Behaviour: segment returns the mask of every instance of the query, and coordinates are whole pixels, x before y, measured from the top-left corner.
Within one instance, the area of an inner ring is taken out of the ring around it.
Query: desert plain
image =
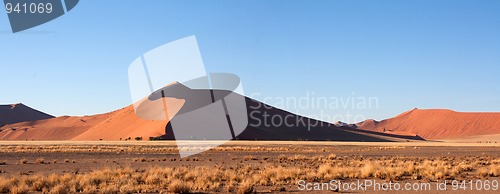
[[[500,174],[500,143],[487,141],[463,143],[456,142],[427,141],[397,142],[338,142],[316,141],[230,141],[220,146],[190,157],[180,158],[175,141],[2,141],[0,153],[0,192],[5,193],[171,193],[291,193],[303,192],[318,193],[443,193],[499,193],[492,187],[498,187],[498,178]],[[328,187],[318,190],[314,189],[314,184],[326,184],[333,180],[349,183],[366,180],[389,183],[431,186],[414,190],[377,190],[370,187],[365,190],[346,190]],[[457,183],[481,180],[481,188],[460,188]],[[447,181],[446,190],[437,190],[435,185]],[[202,148],[202,144],[188,148],[194,150]],[[304,183],[311,183],[306,189]]]

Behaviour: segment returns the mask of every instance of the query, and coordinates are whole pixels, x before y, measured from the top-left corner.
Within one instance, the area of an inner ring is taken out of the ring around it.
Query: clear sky
[[[83,0],[72,10],[60,18],[24,32],[11,34],[6,12],[0,12],[0,104],[20,102],[54,115],[87,115],[111,111],[131,104],[127,75],[128,67],[133,60],[153,48],[186,36],[196,35],[207,71],[235,73],[241,77],[246,94],[261,100],[274,98],[267,103],[274,104],[280,98],[328,98],[330,103],[340,100],[377,98],[377,104],[365,108],[339,107],[335,108],[321,107],[298,108],[290,103],[280,107],[305,115],[360,115],[364,118],[384,119],[414,108],[445,108],[460,111],[482,111],[499,112],[500,105],[500,1],[424,0],[339,1],[293,0],[289,1],[273,0],[242,1],[234,0],[200,1],[137,0],[111,1]],[[362,119],[346,118],[341,120],[353,121]]]

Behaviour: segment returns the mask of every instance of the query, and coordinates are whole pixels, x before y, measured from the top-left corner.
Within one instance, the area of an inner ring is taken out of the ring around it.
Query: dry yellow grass
[[[119,154],[126,153],[134,153],[139,152],[148,153],[155,153],[159,152],[166,153],[174,153],[178,152],[178,148],[174,145],[164,146],[158,146],[154,145],[150,146],[126,145],[103,145],[99,146],[79,145],[45,145],[41,146],[33,145],[9,145],[3,147],[0,153],[72,153],[83,153],[87,152],[100,153],[115,153]],[[279,152],[290,151],[285,147],[278,147],[256,146],[252,147],[246,146],[224,146],[220,147],[212,148],[212,151],[221,152],[231,151],[246,152],[264,151],[275,152]],[[192,151],[201,150],[205,150],[207,146],[192,146],[183,148],[183,149]],[[316,150],[311,149],[310,152],[314,152]]]
[[[326,156],[306,157],[302,155],[296,155],[283,160],[287,162],[295,162],[300,161],[310,165],[292,166],[267,165],[261,166],[249,164],[236,167],[232,169],[217,165],[213,167],[192,167],[187,166],[162,168],[156,167],[141,169],[126,168],[122,169],[104,169],[82,174],[25,175],[11,178],[4,177],[0,178],[0,192],[23,193],[29,192],[68,193],[82,192],[89,193],[126,193],[161,192],[167,191],[178,193],[201,192],[226,192],[249,193],[255,192],[255,186],[275,186],[295,184],[298,180],[321,181],[335,179],[361,179],[372,178],[392,180],[417,179],[436,180],[456,177],[462,173],[476,171],[481,177],[500,176],[500,164],[492,164],[477,168],[472,165],[473,161],[455,161],[435,159],[400,158],[396,159],[388,157],[386,159],[370,160],[361,158],[353,159],[335,156],[336,159],[332,160],[333,156]]]

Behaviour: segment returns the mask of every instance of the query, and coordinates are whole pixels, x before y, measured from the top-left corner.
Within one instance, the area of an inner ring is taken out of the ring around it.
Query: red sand
[[[158,136],[164,133],[165,129],[166,121],[147,121],[136,117],[132,105],[119,110],[104,114],[89,116],[78,117],[74,116],[64,116],[45,120],[25,122],[7,125],[0,128],[0,139],[7,140],[96,140],[115,140],[139,137],[146,139],[152,136]]]
[[[413,109],[390,119],[383,120],[379,122],[368,120],[358,124],[358,128],[380,132],[402,134],[415,134],[427,139],[443,139],[481,135],[500,134],[500,113],[459,112],[442,109],[430,109],[426,110],[418,109]]]

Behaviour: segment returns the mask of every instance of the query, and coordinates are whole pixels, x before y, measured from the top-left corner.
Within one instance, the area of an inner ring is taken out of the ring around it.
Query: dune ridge
[[[500,134],[500,113],[492,112],[458,112],[446,109],[418,109],[416,108],[400,114],[393,118],[380,121],[368,120],[357,124],[357,127],[361,129],[387,133],[403,134],[408,135],[417,135],[427,139],[444,139],[485,135]]]
[[[155,137],[162,136],[166,139],[176,139],[173,131],[167,129],[167,121],[161,121],[145,120],[137,117],[134,110],[134,106],[132,105],[112,112],[102,114],[82,117],[66,116],[43,120],[16,123],[7,125],[0,128],[0,140],[102,140],[124,140],[130,138],[141,137],[146,140],[150,137]],[[276,108],[266,108],[263,103],[249,98],[245,98],[247,103],[249,119],[249,124],[255,123],[255,118],[259,119],[263,119],[265,114],[280,116],[281,118],[300,119],[313,123],[320,123],[322,124],[308,128],[307,126],[288,126],[284,124],[272,126],[260,125],[262,126],[248,125],[244,131],[235,138],[242,140],[285,140],[294,141],[298,140],[337,141],[372,142],[393,142],[413,140],[422,140],[420,137],[389,134],[362,130],[354,130],[348,127],[339,127],[332,124],[318,121],[308,118],[299,116],[289,112]],[[250,118],[251,111],[258,111],[258,114],[254,114]],[[256,110],[249,107],[261,107]]]

